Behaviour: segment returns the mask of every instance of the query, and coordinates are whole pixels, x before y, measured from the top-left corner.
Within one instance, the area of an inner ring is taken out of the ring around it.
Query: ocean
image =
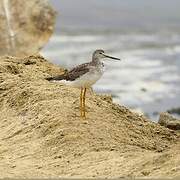
[[[72,0],[61,1],[53,0],[52,2],[59,14],[57,18],[56,31],[46,46],[42,51],[43,55],[52,62],[69,69],[81,63],[87,62],[91,60],[92,52],[97,49],[104,49],[107,54],[123,59],[119,62],[104,60],[106,67],[106,71],[101,79],[94,85],[93,89],[98,93],[112,94],[113,100],[116,103],[127,106],[132,109],[149,117],[154,121],[157,121],[159,112],[167,111],[172,108],[180,107],[180,23],[178,22],[180,14],[175,5],[168,6],[168,4],[164,3],[164,11],[160,12],[162,0],[159,0],[156,6],[152,3],[146,3],[136,0],[139,4],[135,3],[113,0],[111,2],[103,0],[98,1],[92,0],[87,0],[86,3],[81,0],[72,1]],[[146,12],[143,8],[148,6],[152,8]],[[150,12],[154,7],[156,12]],[[168,10],[169,16],[164,12]],[[133,16],[133,12],[138,14]],[[172,0],[174,3],[179,1]],[[72,5],[73,1],[77,3]],[[143,15],[142,19],[138,19]],[[138,13],[141,10],[145,11]]]

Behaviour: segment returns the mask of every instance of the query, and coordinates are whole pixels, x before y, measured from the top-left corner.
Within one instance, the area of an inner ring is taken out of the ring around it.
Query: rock
[[[142,88],[140,89],[142,92],[146,92],[148,90],[146,88]]]
[[[52,34],[54,29],[55,17],[55,12],[46,0],[33,0],[29,1],[25,0],[1,0],[0,3],[0,56],[5,55],[25,56],[37,53],[45,44],[49,39]]]
[[[176,130],[180,130],[180,119],[174,118],[173,116],[166,112],[163,112],[162,114],[161,112],[158,123],[161,125],[166,127],[170,129]]]
[[[178,108],[173,108],[167,111],[168,113],[172,113],[179,114],[180,116],[180,107],[176,107]]]

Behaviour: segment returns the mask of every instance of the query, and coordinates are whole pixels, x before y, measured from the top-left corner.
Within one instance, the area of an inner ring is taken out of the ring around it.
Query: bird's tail
[[[66,74],[62,74],[62,75],[51,77],[44,78],[48,81],[56,81],[65,80],[66,78]]]
[[[48,81],[50,81],[54,80],[54,77],[53,77],[44,78]]]

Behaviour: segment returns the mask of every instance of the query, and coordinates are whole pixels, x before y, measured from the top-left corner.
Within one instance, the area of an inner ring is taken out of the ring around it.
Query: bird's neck
[[[99,58],[93,58],[92,60],[92,64],[95,65],[99,65],[103,64],[100,60]]]

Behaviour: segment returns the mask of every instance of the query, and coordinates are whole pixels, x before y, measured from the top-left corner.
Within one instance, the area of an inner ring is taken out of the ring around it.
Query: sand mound
[[[180,145],[178,144],[179,136],[178,132],[173,131],[152,122],[144,117],[134,113],[125,107],[114,104],[109,96],[102,96],[89,92],[87,95],[87,122],[83,121],[79,116],[79,90],[60,84],[50,83],[43,78],[65,72],[62,68],[55,66],[47,62],[43,57],[39,56],[31,56],[23,59],[11,57],[1,57],[0,62],[0,165],[1,177],[104,177],[139,176],[156,176],[161,177],[166,176],[176,176],[180,175],[180,156],[178,152]]]

